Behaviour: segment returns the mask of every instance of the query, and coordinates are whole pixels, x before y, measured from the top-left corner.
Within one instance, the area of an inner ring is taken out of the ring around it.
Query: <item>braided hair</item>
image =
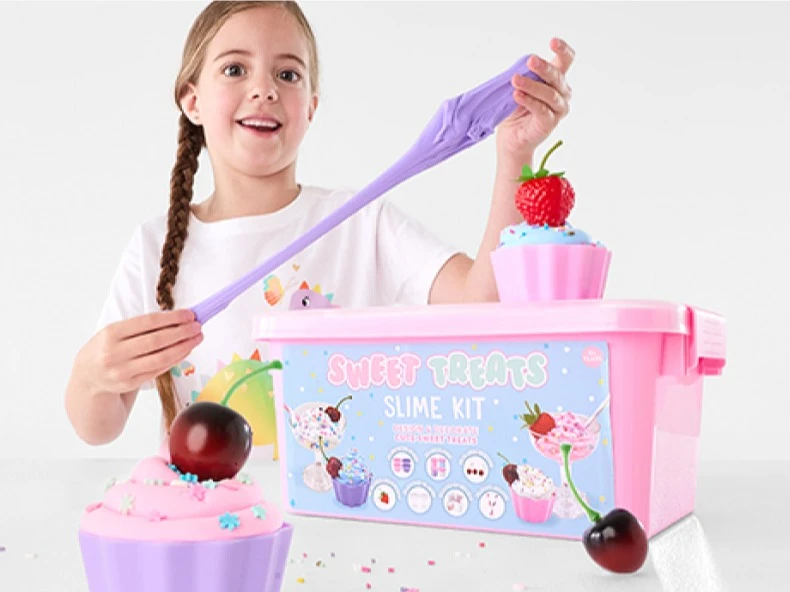
[[[172,310],[175,306],[173,291],[178,275],[180,260],[188,234],[188,227],[194,180],[199,164],[199,156],[206,143],[203,127],[191,122],[182,111],[179,117],[177,156],[171,175],[170,192],[170,204],[167,221],[167,231],[160,258],[160,273],[156,290],[156,301],[162,310]],[[197,17],[188,34],[183,51],[181,67],[174,86],[174,97],[177,107],[181,110],[181,101],[189,85],[196,83],[204,62],[207,46],[225,22],[234,14],[250,9],[265,6],[274,6],[284,10],[296,19],[307,41],[309,52],[309,77],[312,92],[317,93],[319,70],[316,39],[310,25],[298,4],[292,1],[214,1],[209,3]],[[168,433],[178,411],[178,399],[172,374],[168,370],[155,378],[166,427]]]

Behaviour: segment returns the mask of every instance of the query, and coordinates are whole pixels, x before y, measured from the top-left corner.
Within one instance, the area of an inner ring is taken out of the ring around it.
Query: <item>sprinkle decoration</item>
[[[219,517],[219,521],[221,529],[226,529],[232,531],[240,526],[240,520],[237,515],[226,512]]]
[[[206,488],[198,483],[195,483],[191,488],[191,499],[202,502],[205,498],[206,492]]]
[[[256,505],[251,508],[252,513],[256,517],[254,518],[261,519],[261,520],[265,519],[267,515],[266,511],[263,507],[259,505]]]
[[[129,514],[133,507],[134,501],[134,497],[127,493],[123,498],[120,509],[122,514]]]

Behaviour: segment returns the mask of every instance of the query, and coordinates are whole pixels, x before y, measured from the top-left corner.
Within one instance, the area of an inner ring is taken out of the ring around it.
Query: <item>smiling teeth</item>
[[[243,120],[242,119],[241,124],[246,126],[259,128],[266,129],[275,129],[281,125],[275,122],[267,121]]]

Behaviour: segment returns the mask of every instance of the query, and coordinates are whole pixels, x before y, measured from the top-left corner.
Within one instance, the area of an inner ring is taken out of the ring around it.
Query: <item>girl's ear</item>
[[[197,97],[194,85],[189,83],[180,100],[181,109],[188,119],[195,125],[200,125],[200,119],[199,110],[197,104]]]
[[[308,116],[308,121],[312,123],[318,104],[318,96],[314,94],[309,105]]]

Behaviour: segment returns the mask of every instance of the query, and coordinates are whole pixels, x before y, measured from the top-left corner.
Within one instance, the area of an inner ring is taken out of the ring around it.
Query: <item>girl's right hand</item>
[[[194,313],[189,309],[151,313],[110,324],[98,332],[80,351],[78,363],[82,368],[82,375],[94,393],[123,393],[136,391],[144,384],[182,361],[203,340],[202,327],[194,318]]]

